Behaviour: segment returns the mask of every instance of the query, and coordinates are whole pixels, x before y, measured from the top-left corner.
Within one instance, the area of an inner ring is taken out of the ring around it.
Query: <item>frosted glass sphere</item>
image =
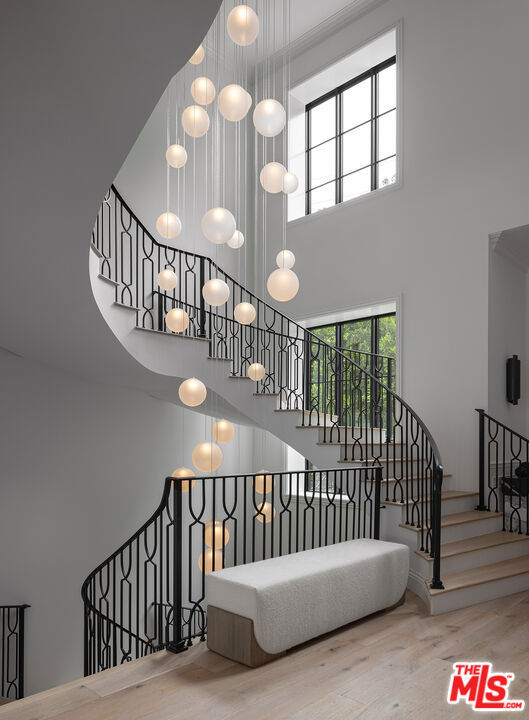
[[[181,168],[186,164],[187,160],[187,153],[184,147],[178,144],[173,144],[167,148],[166,155],[166,159],[169,165],[174,168]]]
[[[234,43],[241,46],[247,46],[253,43],[257,37],[259,32],[259,18],[253,9],[247,5],[240,5],[233,8],[230,12],[227,19],[227,31],[229,36]]]
[[[182,227],[181,222],[177,215],[171,212],[165,212],[158,217],[156,223],[156,229],[161,236],[167,239],[175,238],[180,234]]]
[[[213,571],[223,569],[223,559],[221,550],[214,550],[207,548],[203,556],[202,552],[199,556],[198,562],[199,569],[205,573],[203,574],[208,574]]]
[[[233,214],[225,208],[219,207],[208,210],[203,216],[201,222],[201,228],[204,235],[208,240],[214,244],[220,245],[225,243],[231,239],[236,229],[236,223]]]
[[[246,302],[240,302],[234,309],[234,316],[235,320],[241,324],[246,325],[250,324],[255,319],[256,315],[256,310],[254,306],[250,303]]]
[[[263,365],[259,363],[252,363],[248,369],[248,375],[252,380],[257,381],[262,380],[265,375],[265,369]]]
[[[295,272],[287,268],[279,268],[272,272],[268,278],[267,287],[269,294],[276,300],[280,302],[285,302],[291,300],[297,293],[299,289],[299,281]]]
[[[218,549],[223,547],[228,544],[230,536],[229,534],[228,527],[221,521],[208,521],[205,526],[205,543],[209,546]]]
[[[180,384],[178,392],[180,399],[184,404],[191,407],[195,407],[203,403],[207,395],[207,390],[204,384],[196,378],[189,378]]]
[[[246,115],[251,107],[252,101],[251,95],[242,87],[236,84],[231,84],[226,86],[219,92],[218,99],[218,105],[219,111],[224,118],[229,121],[234,122],[242,120]]]
[[[214,472],[219,468],[223,460],[223,454],[221,448],[216,443],[208,442],[202,442],[195,447],[192,454],[192,459],[193,463],[197,469],[205,473]]]
[[[268,502],[263,502],[259,507],[258,505],[258,510],[255,515],[258,521],[262,523],[270,523],[273,518],[276,514],[276,511],[272,504]]]
[[[184,332],[189,327],[189,317],[186,311],[179,308],[174,308],[168,312],[165,317],[165,321],[167,328],[173,332],[180,333]]]
[[[297,190],[299,183],[298,177],[292,172],[286,172],[283,177],[283,185],[282,189],[285,194],[289,194],[293,193]]]
[[[212,427],[212,435],[215,441],[219,443],[228,443],[233,439],[235,430],[233,425],[229,420],[221,419],[214,423]]]
[[[189,60],[190,64],[196,65],[200,64],[203,60],[205,55],[204,49],[202,45],[199,45],[199,46]]]
[[[281,192],[283,185],[283,177],[286,172],[286,168],[281,163],[273,161],[265,165],[260,172],[260,182],[265,191],[275,194]]]
[[[157,283],[160,288],[165,291],[169,291],[173,289],[177,286],[178,280],[177,276],[172,270],[168,269],[164,269],[158,274],[157,279]]]
[[[257,132],[266,137],[273,137],[279,134],[285,126],[286,122],[286,113],[284,107],[277,100],[269,98],[261,101],[256,105],[253,115],[253,121]]]
[[[195,478],[195,473],[190,469],[183,466],[174,470],[171,476],[174,478]],[[186,492],[195,486],[197,480],[193,479],[191,480],[182,480],[180,485],[182,492]]]
[[[228,285],[223,281],[217,278],[216,279],[212,279],[205,283],[202,289],[202,293],[203,297],[208,304],[214,307],[217,307],[226,303],[230,295],[230,291]]]
[[[228,246],[233,249],[239,249],[244,243],[244,237],[243,233],[238,230],[236,230],[231,237],[227,242]]]
[[[209,116],[205,109],[198,105],[191,105],[184,110],[181,117],[182,125],[186,133],[192,137],[197,138],[203,136],[208,131],[210,123]]]
[[[275,485],[275,480],[271,474],[266,474],[269,472],[263,469],[259,471],[259,474],[254,477],[253,482],[254,488],[257,493],[264,495],[268,494],[272,490]]]
[[[279,268],[285,268],[290,269],[294,266],[295,262],[295,256],[293,252],[289,250],[282,250],[277,254],[276,259],[276,263]]]
[[[214,100],[216,92],[213,82],[208,77],[198,77],[192,82],[190,91],[194,101],[200,105],[208,105]]]

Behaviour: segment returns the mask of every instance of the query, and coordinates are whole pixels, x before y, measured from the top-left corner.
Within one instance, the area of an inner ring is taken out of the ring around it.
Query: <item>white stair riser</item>
[[[526,556],[529,552],[529,538],[527,541],[513,542],[469,552],[441,559],[441,571],[445,574],[451,574],[468,570],[478,567],[504,561],[517,557]],[[414,553],[419,562],[414,562],[413,566],[425,577],[428,577],[430,563],[423,558]]]
[[[431,597],[430,610],[433,615],[441,614],[447,612],[524,591],[529,590],[529,573],[525,573],[494,581],[435,595]]]
[[[502,527],[502,518],[493,516],[478,520],[459,524],[442,528],[441,539],[441,543],[447,543],[480,535],[501,531]]]
[[[386,434],[384,430],[364,428],[348,428],[346,432],[343,428],[338,432],[338,428],[333,428],[329,426],[325,429],[322,427],[319,428],[317,442],[324,442],[326,441],[341,442],[356,440],[363,442],[385,442]],[[299,419],[301,425],[301,415]],[[312,423],[315,424],[315,418]]]
[[[387,445],[368,441],[368,443],[363,445],[353,443],[346,445],[335,446],[339,453],[338,457],[342,460],[347,459],[354,459],[359,461],[378,459],[385,461],[387,459],[391,461],[396,457],[398,460],[398,466],[400,469],[400,460],[402,453],[403,445]],[[410,462],[410,467],[413,465]]]
[[[477,502],[477,496],[465,496],[461,497],[443,499],[442,504],[442,515],[444,516],[457,513],[474,510]],[[407,516],[406,509],[406,505],[403,504],[398,507],[400,511],[400,518],[397,522],[401,523],[406,522],[407,518],[412,519],[412,514],[413,506],[409,506]],[[417,500],[417,509],[421,512],[421,504],[420,500]],[[427,511],[429,514],[429,510],[427,507]]]

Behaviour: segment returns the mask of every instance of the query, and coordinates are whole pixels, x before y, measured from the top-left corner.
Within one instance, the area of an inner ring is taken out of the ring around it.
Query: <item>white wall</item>
[[[292,85],[319,71],[385,29],[402,22],[400,117],[402,126],[401,186],[289,224],[287,235],[288,247],[294,251],[301,285],[299,294],[285,311],[299,318],[402,295],[402,394],[426,421],[439,445],[447,472],[454,473],[454,485],[473,488],[477,481],[477,423],[474,407],[487,407],[489,386],[488,365],[488,236],[490,232],[527,223],[527,190],[529,94],[524,92],[529,55],[526,32],[529,22],[529,3],[519,0],[498,3],[491,0],[392,0],[379,5],[319,44],[314,43],[292,62]],[[273,269],[273,259],[282,239],[274,220],[280,213],[280,203],[269,201],[267,273]]]
[[[26,627],[27,695],[82,676],[83,608],[80,595],[81,584],[89,573],[135,531],[156,507],[161,496],[164,478],[178,465],[191,465],[191,448],[209,432],[211,419],[136,392],[83,381],[0,349],[0,463],[2,482],[0,519],[0,602],[29,602]],[[253,471],[253,428],[236,426],[236,440],[223,448],[225,459],[222,468],[226,473]]]
[[[488,409],[490,414],[521,434],[527,435],[527,341],[527,276],[524,268],[491,249],[489,269],[489,324]],[[506,401],[506,359],[516,353],[521,361],[521,396],[519,404],[515,406]]]

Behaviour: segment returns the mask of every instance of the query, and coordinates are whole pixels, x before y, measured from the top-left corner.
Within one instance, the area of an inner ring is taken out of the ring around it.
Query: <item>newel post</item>
[[[477,409],[479,416],[479,503],[475,510],[482,511],[487,511],[488,509],[485,503],[485,414],[483,409]]]

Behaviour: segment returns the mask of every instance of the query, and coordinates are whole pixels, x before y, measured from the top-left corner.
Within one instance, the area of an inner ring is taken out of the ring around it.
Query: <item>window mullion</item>
[[[310,189],[311,185],[310,176],[310,151],[309,149],[311,144],[310,139],[310,110],[306,110],[305,126],[306,138],[306,148],[305,169],[306,177],[305,188],[306,192],[305,197],[305,214],[308,215],[311,213],[311,206]]]
[[[377,169],[376,165],[377,147],[377,109],[377,80],[378,76],[376,72],[373,72],[371,76],[371,191],[375,190],[377,186]]]
[[[341,180],[342,170],[342,97],[341,93],[337,93],[336,98],[335,114],[336,142],[335,152],[336,154],[336,170],[335,177],[336,179],[335,194],[336,205],[342,201],[342,184]]]

